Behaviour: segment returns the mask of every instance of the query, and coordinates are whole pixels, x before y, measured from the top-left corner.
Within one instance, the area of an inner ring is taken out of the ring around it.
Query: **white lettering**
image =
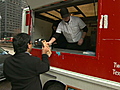
[[[114,64],[114,68],[120,68],[120,64],[116,63],[118,62],[113,62]]]
[[[113,76],[115,73],[114,72],[117,70],[113,69]]]
[[[114,64],[114,69],[116,67],[117,63],[118,62],[113,62]]]
[[[113,75],[115,75],[120,76],[120,72],[118,71],[115,70],[117,69],[113,69]]]

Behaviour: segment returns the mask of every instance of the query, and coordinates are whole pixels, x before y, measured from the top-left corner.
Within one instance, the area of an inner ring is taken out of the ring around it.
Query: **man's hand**
[[[53,37],[52,38],[48,43],[47,41],[47,45],[51,46],[52,44],[56,39]]]
[[[82,45],[83,41],[83,38],[82,38],[78,41],[78,45]]]
[[[43,45],[42,50],[42,54],[46,54],[50,57],[52,53],[49,46],[46,41],[47,40],[44,40],[42,41]]]
[[[45,47],[42,47],[42,54],[47,54],[47,52],[51,49],[47,46],[43,46]]]
[[[51,46],[53,44],[50,42],[46,42],[48,46]]]

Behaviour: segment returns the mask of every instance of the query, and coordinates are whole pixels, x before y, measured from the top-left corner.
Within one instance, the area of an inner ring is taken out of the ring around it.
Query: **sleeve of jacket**
[[[11,80],[7,75],[6,72],[7,68],[6,67],[6,63],[7,63],[5,59],[3,66],[3,73],[5,77],[8,81],[12,81]]]
[[[44,54],[42,54],[42,60],[37,60],[36,64],[36,68],[37,74],[41,74],[46,72],[49,71],[50,67],[49,60],[48,59],[48,55]]]

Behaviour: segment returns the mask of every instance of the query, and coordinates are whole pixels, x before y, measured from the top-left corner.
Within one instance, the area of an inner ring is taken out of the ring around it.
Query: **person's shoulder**
[[[25,62],[32,64],[31,63],[35,64],[33,63],[36,63],[40,61],[40,58],[30,55],[24,58],[26,59]],[[28,61],[29,61],[30,62],[28,62]]]
[[[64,23],[63,19],[58,25],[62,25]]]
[[[12,59],[13,55],[9,55],[9,56],[5,58],[4,62],[8,62]]]
[[[73,19],[80,19],[80,17],[72,16],[70,17]]]
[[[23,58],[21,59],[23,59],[36,60],[40,58],[33,56],[32,55],[32,54],[25,52],[27,53],[21,53],[15,56],[16,59],[18,56]]]
[[[71,17],[73,21],[78,22],[78,23],[84,21],[79,17],[73,16]]]
[[[40,59],[40,58],[30,55],[30,58],[36,60]]]
[[[34,64],[40,63],[42,59],[38,57],[32,56],[31,56],[30,60],[29,58],[30,62],[32,62]]]

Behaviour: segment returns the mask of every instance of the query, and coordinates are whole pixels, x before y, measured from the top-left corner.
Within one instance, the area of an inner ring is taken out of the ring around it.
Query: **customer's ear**
[[[28,50],[30,48],[30,44],[28,42],[27,47],[28,45]]]

